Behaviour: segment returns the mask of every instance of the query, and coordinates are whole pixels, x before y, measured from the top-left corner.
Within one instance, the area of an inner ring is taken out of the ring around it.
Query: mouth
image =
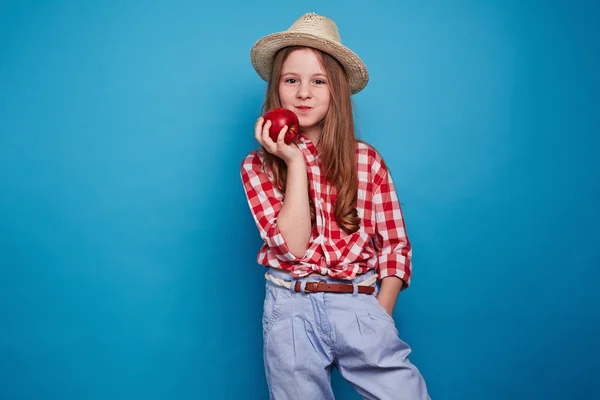
[[[296,107],[299,111],[304,112],[306,112],[312,109],[312,107],[304,106],[300,106]]]

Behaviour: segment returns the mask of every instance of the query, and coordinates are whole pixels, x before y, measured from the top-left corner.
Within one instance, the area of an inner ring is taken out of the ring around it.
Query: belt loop
[[[353,296],[356,297],[358,296],[358,284],[356,282],[352,281],[353,289]]]
[[[295,292],[295,285],[297,281],[297,279],[292,279],[290,282],[290,291]]]
[[[307,279],[303,279],[301,282],[300,291],[301,293],[305,294],[306,292],[305,293],[305,288],[307,283]]]

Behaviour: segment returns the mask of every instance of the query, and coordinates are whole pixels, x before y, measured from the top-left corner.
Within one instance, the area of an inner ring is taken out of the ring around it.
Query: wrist
[[[297,168],[302,167],[306,168],[306,165],[303,154],[300,152],[296,155],[295,155],[288,159],[284,160],[285,161],[288,168]]]
[[[382,307],[387,311],[390,316],[393,314],[394,306],[395,308],[396,299],[389,296],[387,296],[383,293],[380,292],[377,297],[377,300]]]

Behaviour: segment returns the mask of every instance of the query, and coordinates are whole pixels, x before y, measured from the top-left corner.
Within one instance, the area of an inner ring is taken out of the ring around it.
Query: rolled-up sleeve
[[[391,175],[382,162],[376,178],[373,199],[376,216],[376,230],[374,238],[374,243],[378,253],[378,278],[382,279],[389,276],[397,276],[405,282],[404,289],[410,285],[412,270],[411,260],[412,254],[411,244],[407,236],[403,215]]]
[[[270,177],[263,169],[263,165],[259,156],[255,153],[251,153],[243,161],[240,171],[242,181],[246,196],[250,209],[259,231],[261,237],[276,258],[283,263],[296,263],[302,260],[291,253],[286,242],[277,225],[277,216],[283,205],[283,195],[279,189],[275,186]]]

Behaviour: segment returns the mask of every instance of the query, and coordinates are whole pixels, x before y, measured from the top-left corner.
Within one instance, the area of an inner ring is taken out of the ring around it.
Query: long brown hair
[[[356,142],[352,109],[351,93],[348,84],[348,79],[342,66],[336,59],[324,52],[312,48],[316,54],[327,75],[331,97],[328,111],[322,123],[322,133],[317,145],[325,177],[338,190],[334,208],[336,220],[341,229],[351,232],[358,231],[360,223],[356,208],[358,181],[356,162]],[[275,56],[267,89],[265,101],[262,108],[263,113],[272,109],[281,107],[281,102],[279,96],[279,86],[282,67],[284,62],[291,52],[302,47],[294,46],[281,49]],[[281,191],[285,193],[287,170],[287,164],[278,157],[274,156],[264,149],[266,167],[270,168],[273,174],[277,185]],[[311,198],[310,203],[311,218],[314,224],[315,216],[315,209]]]

